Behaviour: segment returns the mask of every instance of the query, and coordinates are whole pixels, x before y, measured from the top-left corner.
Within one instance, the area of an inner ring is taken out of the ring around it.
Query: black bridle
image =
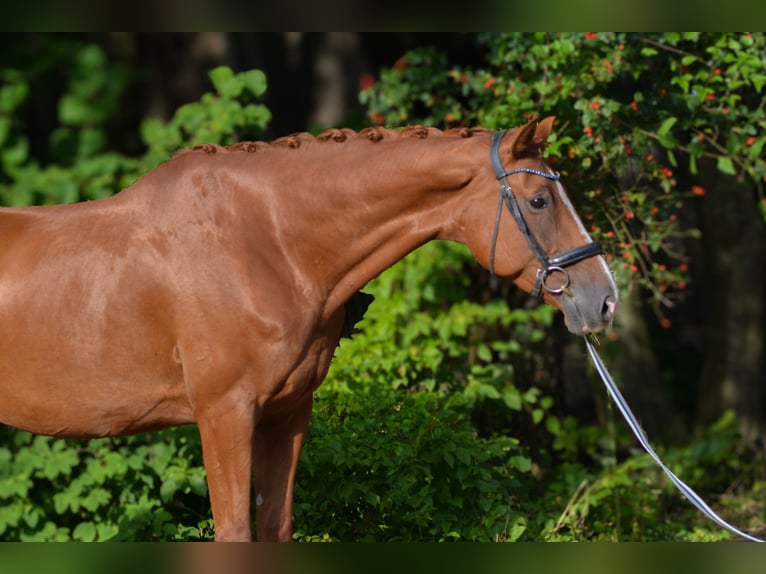
[[[552,257],[548,257],[543,250],[528,225],[522,213],[518,202],[507,177],[517,173],[530,173],[555,181],[560,179],[558,172],[550,173],[528,168],[516,168],[506,172],[499,156],[500,144],[506,132],[501,130],[492,133],[490,156],[493,168],[500,185],[499,200],[490,253],[490,271],[494,276],[494,265],[495,251],[503,203],[514,218],[522,234],[541,265],[536,274],[536,282],[531,294],[534,298],[540,296],[543,289],[556,295],[567,292],[570,281],[569,276],[565,268],[588,258],[604,254],[601,245],[594,241]],[[563,274],[563,283],[559,286],[551,287],[546,284],[546,280],[554,271]]]

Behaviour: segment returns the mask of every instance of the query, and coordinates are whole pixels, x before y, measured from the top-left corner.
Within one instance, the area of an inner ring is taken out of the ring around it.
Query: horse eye
[[[547,205],[546,199],[540,196],[536,196],[538,197],[535,197],[530,200],[530,204],[532,208],[540,210],[541,209],[545,208]]]

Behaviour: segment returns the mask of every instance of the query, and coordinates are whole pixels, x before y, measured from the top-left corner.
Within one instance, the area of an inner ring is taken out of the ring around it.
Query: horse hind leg
[[[258,541],[292,541],[293,494],[296,470],[305,434],[307,430],[313,405],[311,393],[289,414],[264,421],[256,428],[253,446],[253,473],[256,497],[256,533]]]

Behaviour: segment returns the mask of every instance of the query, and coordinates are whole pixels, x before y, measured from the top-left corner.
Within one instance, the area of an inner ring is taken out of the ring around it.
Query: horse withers
[[[577,334],[600,330],[612,321],[619,295],[608,266],[579,220],[557,176],[543,160],[540,152],[552,130],[553,117],[504,133],[462,128],[444,132],[431,128],[330,130],[315,137],[300,133],[268,143],[243,142],[227,148],[209,144],[182,151],[115,196],[89,203],[0,209],[0,422],[40,434],[76,438],[114,436],[194,423],[199,427],[217,540],[251,540],[250,495],[255,495],[258,540],[292,539],[292,498],[296,466],[312,408],[312,394],[325,376],[346,320],[346,306],[369,280],[424,243],[437,239],[466,243],[479,263],[563,311],[568,329]]]

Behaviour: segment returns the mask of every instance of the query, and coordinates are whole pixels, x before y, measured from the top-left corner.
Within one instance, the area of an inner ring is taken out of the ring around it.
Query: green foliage
[[[644,540],[713,541],[730,539],[731,535],[706,518],[680,494],[648,455],[640,454],[618,463],[612,462],[595,472],[579,465],[568,463],[557,468],[544,504],[552,499],[566,503],[557,520],[548,519],[542,529],[540,538],[551,541],[633,541]],[[659,454],[669,466],[709,502],[725,518],[752,532],[762,531],[765,517],[752,497],[766,485],[760,462],[753,461],[742,446],[734,413],[728,412],[696,441],[686,447],[670,449]],[[743,481],[753,485],[752,492],[742,486]]]
[[[433,393],[422,392],[411,394],[397,393],[379,385],[371,385],[362,392],[336,394],[330,391],[320,393],[298,477],[295,514],[298,539],[308,539],[324,533],[333,540],[381,541],[500,540],[517,539],[525,529],[526,519],[510,505],[513,496],[523,496],[529,485],[513,477],[529,470],[531,464],[516,440],[509,438],[480,439],[470,423],[470,405],[464,400],[448,400]]]
[[[135,179],[138,166],[134,159],[103,151],[107,142],[106,131],[107,123],[119,109],[119,99],[127,85],[129,74],[123,67],[109,64],[102,49],[95,45],[81,45],[65,40],[53,41],[48,59],[35,60],[23,72],[17,69],[0,70],[4,84],[0,98],[0,199],[4,204],[20,206],[38,203],[66,203],[110,195]],[[57,115],[60,125],[50,134],[44,160],[32,154],[30,142],[21,119],[21,112],[33,97],[29,88],[32,84],[58,90]],[[59,71],[63,70],[66,74],[57,82]]]
[[[241,139],[253,139],[263,131],[271,118],[269,110],[263,104],[243,103],[264,94],[266,90],[266,78],[261,70],[252,70],[236,74],[228,67],[222,66],[210,71],[209,75],[217,92],[204,94],[199,101],[183,105],[175,113],[170,122],[166,123],[154,118],[145,118],[141,126],[141,136],[149,148],[145,161],[151,167],[160,163],[182,146],[203,143],[220,143],[226,145],[232,143],[235,134]]]
[[[200,539],[209,538],[212,532],[204,471],[201,465],[200,444],[196,429],[189,427],[152,435],[84,441],[69,441],[37,436],[9,429],[0,429],[3,445],[0,449],[0,539],[28,541],[91,541]]]
[[[79,160],[91,157],[104,149],[106,142],[105,125],[119,108],[120,97],[127,84],[128,74],[124,67],[110,65],[103,50],[95,45],[85,45],[73,53],[65,92],[60,98],[58,104],[58,116],[61,126],[51,134],[52,155],[64,164],[72,164]]]
[[[107,151],[108,125],[119,108],[129,77],[124,68],[109,64],[102,48],[96,45],[82,45],[65,42],[57,65],[67,68],[67,80],[58,98],[58,117],[60,125],[50,136],[49,163],[30,155],[30,143],[19,118],[19,112],[30,97],[29,84],[41,72],[34,67],[26,73],[14,69],[0,70],[4,84],[0,92],[0,202],[13,206],[72,202],[106,197],[124,189],[144,173],[167,159],[180,148],[202,143],[230,144],[234,138],[255,138],[263,132],[270,119],[270,112],[264,105],[253,102],[266,91],[266,76],[258,69],[236,74],[224,66],[210,71],[210,78],[217,92],[204,94],[199,101],[181,106],[167,123],[157,118],[145,118],[140,128],[141,139],[147,150],[140,158]]]

